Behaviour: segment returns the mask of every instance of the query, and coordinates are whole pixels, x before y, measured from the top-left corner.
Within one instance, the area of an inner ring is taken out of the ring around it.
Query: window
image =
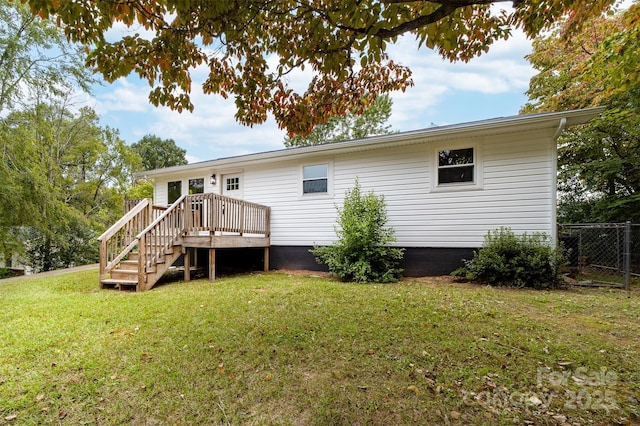
[[[171,181],[173,182],[168,182],[168,204],[173,204],[177,199],[181,197],[182,193],[182,182],[180,181]]]
[[[226,178],[226,191],[238,191],[240,188],[240,178],[238,177],[232,177],[230,178]]]
[[[316,193],[328,193],[328,166],[324,163],[319,165],[303,166],[303,194]]]
[[[475,183],[475,163],[474,148],[470,148],[443,150],[438,150],[438,185],[447,184]]]
[[[189,179],[189,194],[199,194],[204,192],[204,178],[201,178],[197,179]]]

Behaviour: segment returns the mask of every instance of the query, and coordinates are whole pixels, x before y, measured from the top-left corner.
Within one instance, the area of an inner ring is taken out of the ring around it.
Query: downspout
[[[556,173],[552,173],[551,192],[551,196],[553,201],[551,207],[551,217],[552,221],[551,232],[551,241],[556,248],[558,242],[557,227],[558,229],[557,220],[557,183],[558,168],[557,161],[557,139],[565,129],[567,121],[565,117],[560,119],[558,127],[555,132],[552,139],[552,170]]]
[[[560,135],[564,130],[565,130],[567,121],[565,117],[561,118],[559,125],[556,131],[553,136],[554,141],[557,141],[557,139]]]

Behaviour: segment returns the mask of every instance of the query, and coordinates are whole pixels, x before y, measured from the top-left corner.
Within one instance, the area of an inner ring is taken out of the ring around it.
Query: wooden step
[[[129,261],[137,261],[139,258],[139,253],[137,252],[131,252],[127,254],[127,257]]]
[[[133,270],[137,271],[138,269],[138,260],[123,260],[125,261],[121,261],[117,269],[126,270]]]
[[[110,274],[112,279],[131,280],[135,279],[137,280],[138,271],[137,270],[121,269],[113,269]]]
[[[123,290],[136,290],[138,285],[137,280],[116,279],[110,278],[112,279],[105,279],[101,280],[101,288],[111,288]]]
[[[118,280],[114,280],[104,279],[105,280],[101,280],[100,285],[101,283],[101,289],[116,289],[118,288],[118,284],[116,281]]]

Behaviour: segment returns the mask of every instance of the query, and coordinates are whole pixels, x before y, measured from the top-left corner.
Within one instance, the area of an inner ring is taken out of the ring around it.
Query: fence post
[[[630,289],[631,263],[631,222],[627,221],[625,224],[624,249],[624,279],[625,289],[628,290]]]

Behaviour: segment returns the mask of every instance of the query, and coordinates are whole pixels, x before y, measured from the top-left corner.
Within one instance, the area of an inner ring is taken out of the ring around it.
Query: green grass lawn
[[[270,273],[162,285],[146,293],[129,293],[98,289],[97,271],[88,272],[0,284],[0,423],[15,424],[273,424],[515,424],[632,424],[640,422],[640,369],[637,364],[640,347],[640,293],[606,289],[540,291],[504,289],[415,279],[388,285],[360,285],[340,283],[329,279]]]

